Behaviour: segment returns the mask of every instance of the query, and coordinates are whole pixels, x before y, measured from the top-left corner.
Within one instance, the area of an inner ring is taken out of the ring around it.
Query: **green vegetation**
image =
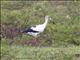
[[[1,1],[1,39],[1,54],[2,60],[80,60],[80,2],[78,1],[46,1]],[[52,21],[49,21],[47,27],[44,32],[40,34],[36,43],[38,43],[33,45],[32,43],[29,44],[28,42],[31,42],[32,40],[33,37],[26,34],[22,34],[21,31],[33,25],[40,24],[44,22],[44,17],[45,15],[49,15],[51,17]]]
[[[1,50],[2,54],[0,55],[2,56],[2,60],[79,60],[79,59],[80,53],[79,55],[80,51],[80,47],[66,48],[59,48],[45,47],[46,48],[42,47],[27,47],[23,46],[25,47],[19,46],[6,46],[4,47],[5,46],[1,47],[2,52]]]

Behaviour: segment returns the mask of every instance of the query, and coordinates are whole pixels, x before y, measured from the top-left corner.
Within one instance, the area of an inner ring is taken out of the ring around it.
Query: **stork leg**
[[[37,44],[37,39],[34,37],[31,42],[32,47],[33,46],[36,46]]]

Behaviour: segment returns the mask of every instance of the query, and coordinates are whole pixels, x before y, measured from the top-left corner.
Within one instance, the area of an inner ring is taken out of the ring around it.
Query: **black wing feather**
[[[25,33],[32,32],[37,33],[38,31],[33,30],[29,28],[29,29],[23,31],[23,33]]]

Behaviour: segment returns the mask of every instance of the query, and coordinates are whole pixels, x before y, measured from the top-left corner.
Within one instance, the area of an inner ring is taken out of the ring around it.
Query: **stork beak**
[[[52,20],[52,18],[49,18],[49,20]]]
[[[52,22],[52,18],[50,16],[49,18],[49,22]]]
[[[54,25],[55,23],[51,17],[49,18],[50,22],[52,22]]]

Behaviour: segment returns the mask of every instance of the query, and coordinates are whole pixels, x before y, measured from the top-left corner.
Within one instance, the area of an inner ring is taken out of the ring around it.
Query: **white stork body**
[[[40,25],[33,26],[30,28],[22,32],[26,32],[26,33],[35,37],[40,33],[43,32],[46,27],[48,22],[48,18],[50,17],[46,16],[45,17],[45,22],[42,24],[38,24]]]

